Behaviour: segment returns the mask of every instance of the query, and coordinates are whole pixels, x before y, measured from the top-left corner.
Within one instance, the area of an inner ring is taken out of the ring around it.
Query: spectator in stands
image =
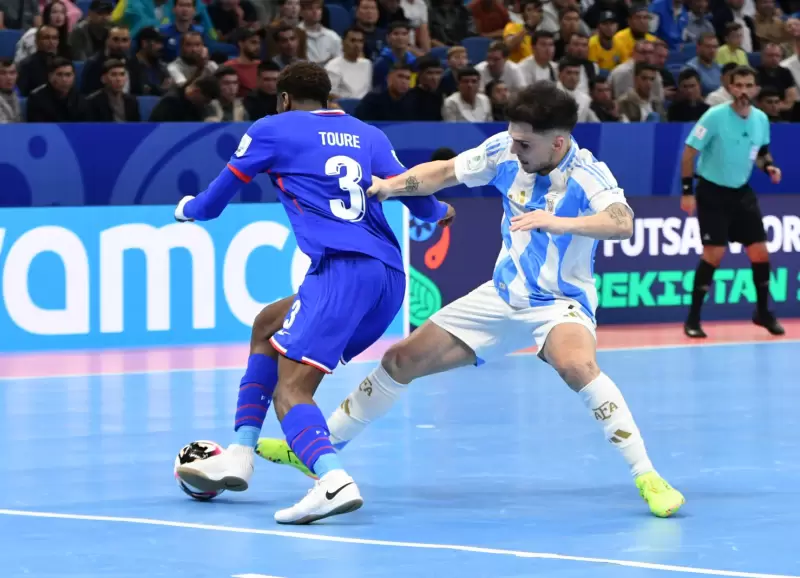
[[[758,83],[762,88],[773,87],[776,91],[781,102],[781,111],[790,111],[798,100],[798,91],[791,73],[787,68],[781,66],[782,52],[780,46],[773,42],[767,42],[763,45],[762,52],[761,65],[756,70]]]
[[[409,90],[412,72],[409,66],[398,62],[389,73],[385,88],[374,90],[367,94],[356,107],[354,116],[364,121],[402,121],[411,119],[409,107],[406,100]]]
[[[211,102],[219,98],[220,90],[218,79],[212,75],[197,75],[184,84],[174,86],[161,98],[152,111],[149,120],[153,122],[201,122],[205,120]]]
[[[554,37],[553,33],[542,31],[537,31],[533,37],[533,52],[532,56],[526,58],[519,64],[526,84],[532,84],[540,80],[549,80],[556,83],[558,77],[556,65],[553,61],[554,51]]]
[[[355,26],[364,31],[364,56],[368,59],[372,61],[376,59],[383,48],[386,36],[386,30],[377,26],[379,14],[376,0],[360,0],[357,5],[355,17]]]
[[[543,3],[543,16],[542,21],[537,30],[558,34],[560,26],[561,14],[563,10],[569,7],[577,7],[578,3],[574,0],[549,0]]]
[[[688,26],[689,18],[689,13],[682,0],[655,0],[650,6],[651,19],[650,22],[650,29],[656,37],[666,42],[669,49],[674,50],[679,48],[681,44],[685,42],[685,31]]]
[[[200,35],[201,41],[205,43],[205,32],[201,26],[195,24],[194,20],[197,13],[195,6],[194,0],[175,0],[174,9],[174,22],[161,26],[160,31],[165,39],[164,52],[163,57],[166,62],[171,62],[177,58],[182,45],[182,40],[188,32],[193,32]]]
[[[721,72],[722,84],[718,89],[710,93],[706,98],[706,103],[712,106],[732,101],[733,97],[729,91],[728,88],[731,82],[731,74],[738,66],[734,63],[728,63],[723,67]]]
[[[22,113],[19,99],[16,93],[17,72],[15,63],[9,59],[0,60],[0,124],[15,123],[22,122]]]
[[[704,33],[697,39],[696,52],[696,56],[688,61],[687,65],[697,71],[700,77],[702,93],[704,97],[721,87],[722,67],[716,63],[716,57],[718,49],[718,41],[715,33]]]
[[[566,54],[566,49],[573,35],[579,32],[580,26],[580,11],[571,5],[563,10],[560,16],[560,27],[554,42],[555,53],[554,57],[556,61],[560,61]],[[586,37],[588,46],[588,34]]]
[[[597,64],[599,69],[609,72],[623,62],[623,54],[619,43],[615,40],[615,36],[618,26],[616,17],[614,13],[610,11],[605,11],[600,14],[596,33],[589,39],[588,50],[588,59]]]
[[[455,46],[448,49],[447,64],[447,69],[442,76],[439,86],[439,92],[446,98],[458,90],[457,72],[468,65],[468,59],[466,49],[460,46]]]
[[[90,120],[96,122],[137,122],[141,120],[137,101],[135,97],[125,93],[125,89],[128,83],[126,64],[123,60],[109,59],[104,64],[102,78],[103,88],[95,92],[86,99],[87,106]]]
[[[627,118],[620,115],[618,107],[612,96],[611,86],[607,78],[597,77],[591,87],[591,103],[590,108],[599,122],[627,122]]]
[[[611,12],[614,16],[618,29],[622,29],[628,26],[630,14],[628,3],[624,0],[597,0],[584,12],[582,20],[592,29],[598,29],[602,16],[606,13]]]
[[[491,82],[501,81],[509,91],[515,92],[522,89],[525,85],[525,81],[518,65],[507,60],[508,53],[507,49],[502,41],[498,40],[493,42],[487,51],[486,60],[478,64],[475,68],[480,73],[480,90],[485,91],[487,85]]]
[[[333,58],[342,55],[342,40],[336,32],[321,25],[323,0],[304,0],[301,4],[301,13],[302,21],[300,26],[306,34],[307,60],[324,65]]]
[[[273,58],[279,55],[280,51],[280,44],[278,41],[278,31],[283,28],[288,27],[294,31],[296,37],[297,49],[297,56],[301,59],[305,58],[306,54],[306,39],[305,32],[299,27],[300,21],[300,0],[278,0],[280,8],[278,15],[266,30],[266,58]]]
[[[430,52],[431,46],[430,34],[428,24],[428,7],[425,0],[401,0],[400,5],[410,26],[410,45],[409,49],[415,56],[420,57]]]
[[[667,117],[661,102],[653,98],[653,87],[659,73],[651,63],[641,62],[634,67],[634,88],[617,100],[620,114],[625,116],[631,122],[659,121]]]
[[[717,53],[716,62],[721,66],[730,63],[734,63],[741,66],[748,66],[748,57],[744,50],[741,48],[743,35],[743,29],[742,25],[736,22],[729,22],[726,26],[725,44],[720,47]]]
[[[247,112],[243,104],[242,99],[238,98],[239,88],[238,74],[233,68],[222,66],[214,73],[214,77],[218,80],[220,92],[219,97],[211,102],[210,106],[205,119],[208,122],[241,122],[249,119]]]
[[[368,93],[372,85],[373,71],[373,65],[371,61],[363,57],[364,37],[364,32],[358,28],[352,27],[346,31],[342,43],[342,55],[332,59],[325,67],[330,79],[332,88],[331,98],[335,100],[340,98],[355,99],[361,99]]]
[[[70,34],[69,43],[72,50],[72,59],[80,61],[84,61],[105,50],[108,33],[108,26],[113,9],[112,4],[106,0],[92,0],[88,10],[87,18],[77,24]]]
[[[509,96],[509,90],[505,83],[501,80],[489,82],[486,86],[485,93],[490,99],[492,114],[492,119],[496,122],[507,122],[506,108]]]
[[[588,94],[577,89],[580,77],[580,71],[582,67],[582,63],[569,57],[565,57],[558,63],[559,79],[557,86],[572,96],[578,105],[578,122],[598,122],[598,121],[591,109],[591,99]]]
[[[641,62],[652,63],[654,56],[654,46],[652,42],[647,40],[643,40],[636,43],[632,57],[612,71],[609,77],[611,82],[612,90],[615,98],[619,98],[630,91],[634,86],[634,68],[636,64]],[[655,99],[662,100],[664,91],[662,81],[660,76],[658,76],[653,90]]]
[[[211,75],[218,69],[218,65],[209,59],[208,55],[208,51],[204,44],[202,35],[198,32],[193,31],[185,33],[181,40],[180,51],[180,56],[166,67],[174,83],[179,84],[183,84],[189,79],[199,74]]]
[[[501,39],[506,26],[510,21],[509,12],[501,0],[472,0],[468,5],[475,27],[477,34],[484,37],[495,39]]]
[[[298,29],[287,25],[283,25],[275,31],[275,40],[278,46],[278,53],[273,59],[282,69],[296,61],[301,60],[299,53],[299,40],[297,32]]]
[[[533,51],[533,37],[543,18],[543,10],[541,0],[522,0],[522,23],[513,22],[509,22],[506,26],[503,32],[503,40],[509,52],[509,60],[515,63],[519,63],[524,59],[532,55]]]
[[[172,85],[172,79],[165,64],[161,59],[164,42],[163,36],[153,27],[144,27],[139,31],[136,44],[140,47],[134,58],[129,59],[127,65],[130,81],[130,93],[136,95],[161,96]]]
[[[466,38],[475,35],[474,23],[471,14],[463,3],[459,0],[432,0],[429,12],[429,22],[432,46],[452,46],[459,45]]]
[[[250,120],[254,121],[267,116],[277,114],[277,80],[280,72],[280,68],[275,62],[268,60],[260,63],[258,67],[258,86],[244,98],[243,104]]]
[[[787,21],[787,28],[792,36],[794,45],[793,48],[793,54],[789,57],[781,62],[781,66],[787,68],[792,74],[796,87],[800,88],[800,20],[792,18]]]
[[[261,36],[253,30],[246,28],[240,28],[236,34],[230,36],[236,38],[239,49],[239,56],[224,63],[224,66],[234,69],[238,75],[239,85],[239,97],[244,97],[256,88],[258,81],[258,67],[260,63],[259,58],[262,49]]]
[[[589,95],[591,83],[596,79],[599,72],[599,67],[588,58],[588,51],[589,37],[580,32],[576,32],[570,37],[570,41],[567,45],[565,55],[576,61],[579,61],[582,65],[580,72],[580,78],[577,89]]]
[[[59,38],[58,31],[50,26],[41,26],[36,36],[37,51],[22,61],[19,67],[18,89],[23,97],[27,97],[34,89],[47,83],[51,73],[50,69],[51,61],[57,56]]]
[[[409,31],[408,24],[403,21],[397,21],[390,24],[387,36],[387,45],[382,50],[378,59],[374,62],[373,71],[372,86],[377,89],[385,86],[389,70],[396,64],[403,64],[413,68],[416,58],[409,50]]]
[[[631,6],[628,27],[616,33],[614,38],[618,45],[621,55],[621,59],[623,63],[630,59],[634,52],[635,45],[642,40],[646,40],[652,43],[657,38],[648,32],[650,18],[650,14],[646,6],[640,4]]]
[[[697,44],[702,34],[711,33],[715,34],[715,30],[711,21],[711,17],[708,13],[708,0],[690,0],[690,10],[687,25],[684,31],[684,42]]]
[[[59,57],[54,57],[50,63],[47,83],[35,89],[27,100],[27,122],[34,123],[51,123],[84,122],[89,120],[86,102],[75,86],[75,76],[73,62]]]
[[[786,25],[781,18],[777,14],[774,0],[756,0],[756,13],[753,18],[755,30],[755,35],[762,48],[765,43],[770,42],[782,46],[792,40]]]
[[[688,67],[680,72],[678,79],[678,91],[676,100],[672,102],[667,112],[667,120],[670,122],[695,122],[699,120],[709,107],[703,100],[701,89],[701,79],[699,74],[694,68]]]
[[[484,94],[479,92],[480,78],[479,72],[470,66],[458,71],[458,91],[445,99],[442,110],[443,120],[450,122],[492,122],[492,108],[490,99]]]
[[[649,61],[655,68],[658,71],[663,89],[663,97],[667,100],[672,100],[675,96],[677,87],[677,83],[671,71],[667,68],[666,64],[669,56],[669,50],[666,42],[660,39],[655,40],[653,57]]]
[[[105,62],[110,59],[121,60],[127,64],[128,56],[131,46],[131,39],[129,29],[114,26],[109,32],[106,43],[106,49],[102,52],[97,54],[86,62],[80,81],[81,94],[88,95],[100,90],[103,86],[102,78],[105,70]],[[127,74],[125,80],[125,92],[131,92]]]
[[[67,18],[67,12],[66,5],[59,0],[56,0],[44,7],[43,14],[43,23],[54,28],[58,31],[59,37],[57,55],[70,60],[72,59],[72,53],[69,43],[69,24]],[[36,38],[37,28],[30,28],[20,39],[17,44],[14,61],[19,64],[26,58],[36,52]]]
[[[261,28],[256,9],[251,0],[217,0],[208,7],[208,12],[219,40],[231,44],[236,44],[240,36],[234,33],[242,29],[256,31]]]
[[[752,18],[744,14],[744,8],[745,0],[724,0],[724,3],[718,3],[713,15],[713,23],[718,39],[720,43],[725,42],[728,34],[728,29],[727,25],[732,22],[739,23],[742,27],[742,34],[740,44],[745,53],[750,53],[759,48],[757,38],[755,34],[755,25]]]
[[[426,56],[417,60],[417,82],[415,87],[408,92],[406,102],[409,112],[409,120],[424,121],[442,121],[442,108],[445,98],[439,89],[443,71],[440,61],[436,57]]]
[[[757,105],[767,116],[771,123],[786,122],[789,120],[786,115],[786,111],[782,109],[782,102],[778,92],[773,86],[767,86],[762,88],[756,100]]]
[[[379,16],[377,24],[378,28],[387,29],[392,22],[408,20],[404,11],[400,4],[399,0],[378,0],[378,6]]]
[[[42,26],[42,19],[40,13],[40,6],[38,0],[0,0],[0,29],[28,30],[29,28]]]

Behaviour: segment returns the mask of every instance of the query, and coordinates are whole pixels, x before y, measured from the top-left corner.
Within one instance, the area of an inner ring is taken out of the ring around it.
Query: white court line
[[[117,372],[106,372],[70,373],[42,376],[0,376],[0,383],[7,381],[18,381],[97,377],[117,377],[122,376],[183,373],[194,373],[214,371],[240,371],[245,369],[245,365],[235,365],[233,366],[220,366],[212,368],[179,368],[160,370],[140,370]],[[620,347],[599,348],[597,353],[610,353],[640,351],[652,351],[691,348],[708,348],[753,345],[800,344],[800,339],[796,338],[768,340],[749,340],[725,342],[706,342],[675,344],[630,346]],[[348,366],[371,363],[375,364],[377,360],[362,360],[349,361]],[[510,357],[537,355],[537,352],[527,352],[523,351],[509,354]]]
[[[454,551],[481,554],[499,555],[533,559],[540,559],[601,564],[670,572],[739,578],[800,578],[795,576],[746,572],[710,569],[632,561],[513,550],[457,545],[407,542],[341,537],[297,532],[246,528],[179,522],[153,519],[86,515],[0,509],[0,515],[119,523],[123,523],[247,534],[272,536],[324,542],[417,549]]]

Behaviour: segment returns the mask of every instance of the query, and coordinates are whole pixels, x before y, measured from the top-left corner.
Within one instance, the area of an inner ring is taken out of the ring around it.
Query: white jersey
[[[510,231],[511,217],[535,210],[545,210],[561,217],[577,217],[601,212],[614,203],[627,204],[624,194],[606,165],[595,158],[590,151],[579,148],[575,140],[571,139],[571,148],[558,167],[546,176],[526,173],[521,167],[516,155],[510,152],[512,141],[508,133],[502,132],[488,139],[478,147],[461,153],[455,160],[456,178],[469,187],[493,185],[503,194],[504,214],[501,225],[503,244],[495,266],[493,284],[498,295],[513,308],[551,306],[557,299],[576,301],[593,322],[598,301],[593,274],[595,253],[598,240],[569,234],[556,235],[534,231]]]

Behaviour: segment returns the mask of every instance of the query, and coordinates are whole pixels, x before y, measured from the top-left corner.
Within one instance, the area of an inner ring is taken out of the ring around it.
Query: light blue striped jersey
[[[577,302],[588,316],[594,317],[598,301],[593,274],[596,240],[571,234],[555,235],[534,231],[510,231],[511,217],[536,210],[545,210],[561,217],[576,217],[598,213],[616,202],[628,205],[622,190],[606,165],[595,158],[590,151],[579,148],[575,140],[571,139],[571,148],[558,167],[546,176],[526,173],[521,167],[516,155],[510,152],[512,140],[507,131],[488,139],[476,148],[461,153],[455,160],[456,176],[461,183],[471,187],[493,185],[503,194],[504,214],[501,225],[503,245],[496,263],[493,279],[496,291],[504,301],[516,308],[534,307],[552,304],[556,299],[567,299]]]

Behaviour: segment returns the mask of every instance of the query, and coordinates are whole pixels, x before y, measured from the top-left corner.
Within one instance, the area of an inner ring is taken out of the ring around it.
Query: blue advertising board
[[[230,205],[218,220],[206,223],[175,223],[171,207],[155,206],[0,209],[0,267],[3,301],[0,311],[0,351],[83,349],[101,347],[130,347],[249,341],[251,322],[264,305],[296,292],[309,266],[309,260],[298,248],[282,205],[270,203],[258,205]],[[407,212],[399,202],[384,205],[387,220],[403,246],[407,247]],[[389,329],[386,336],[403,336],[407,328],[407,311],[402,311]]]

